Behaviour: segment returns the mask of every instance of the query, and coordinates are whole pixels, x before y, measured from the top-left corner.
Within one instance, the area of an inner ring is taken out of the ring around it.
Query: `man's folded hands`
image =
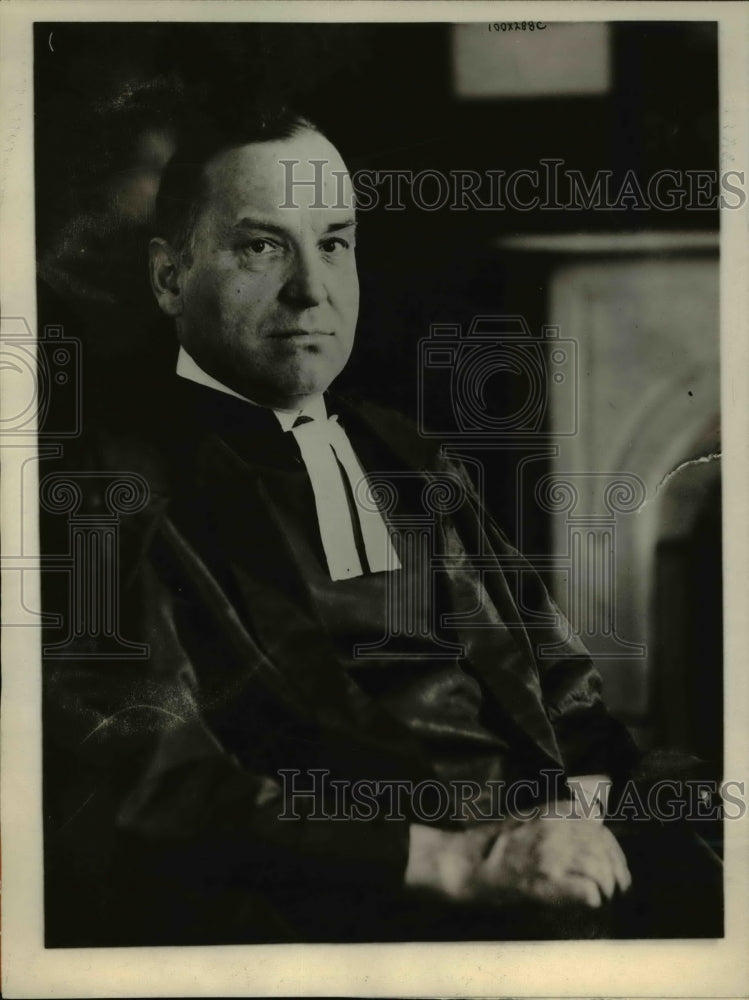
[[[505,905],[514,902],[531,901],[553,904],[575,902],[596,908],[618,892],[626,892],[632,881],[622,849],[600,817],[582,817],[576,813],[572,802],[558,801],[548,815],[525,819],[509,819],[499,822],[484,822],[460,831],[451,831],[415,824],[411,825],[409,855],[404,881],[408,887],[433,891],[455,902]]]

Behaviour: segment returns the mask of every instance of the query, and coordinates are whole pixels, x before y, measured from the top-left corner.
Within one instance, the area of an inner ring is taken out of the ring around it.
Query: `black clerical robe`
[[[379,483],[404,569],[333,583],[326,577],[309,482],[292,435],[283,432],[271,412],[182,380],[163,422],[146,437],[106,436],[95,461],[99,468],[137,471],[150,486],[147,507],[121,520],[120,585],[123,636],[149,645],[146,660],[96,658],[96,650],[45,665],[45,766],[47,937],[49,945],[188,943],[314,939],[346,940],[358,912],[364,939],[387,935],[387,923],[413,905],[402,889],[410,821],[422,816],[319,819],[320,802],[303,798],[300,819],[283,820],[289,773],[299,789],[316,788],[314,774],[344,781],[394,782],[474,777],[480,784],[538,777],[542,772],[625,774],[635,755],[629,735],[606,713],[594,665],[535,575],[492,521],[463,468],[421,437],[399,416],[366,404],[330,400],[374,486]],[[402,608],[405,591],[429,595],[414,628],[393,629],[386,610],[389,598]],[[79,896],[73,920],[69,903],[73,891]]]

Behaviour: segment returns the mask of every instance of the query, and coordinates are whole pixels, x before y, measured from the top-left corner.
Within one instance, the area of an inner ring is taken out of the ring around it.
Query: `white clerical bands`
[[[364,572],[357,548],[350,507],[341,473],[342,467],[348,480],[357,512],[365,552],[370,571],[375,572],[399,569],[401,564],[394,549],[382,514],[377,509],[369,509],[362,504],[357,493],[366,477],[346,434],[335,416],[322,420],[303,416],[298,418],[292,430],[311,481],[320,533],[331,579],[340,580],[361,576]]]

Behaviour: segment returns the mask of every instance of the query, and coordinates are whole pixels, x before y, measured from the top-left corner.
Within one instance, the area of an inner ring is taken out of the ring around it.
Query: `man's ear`
[[[151,286],[160,308],[169,317],[175,318],[182,314],[182,297],[180,277],[180,266],[179,255],[167,241],[161,238],[152,238],[149,244],[149,254]]]

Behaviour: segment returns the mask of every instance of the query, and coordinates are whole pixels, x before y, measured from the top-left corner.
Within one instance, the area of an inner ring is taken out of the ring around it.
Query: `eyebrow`
[[[247,230],[262,230],[274,233],[281,236],[288,236],[289,232],[286,228],[272,222],[256,218],[244,217],[235,224],[230,224],[227,228],[227,232],[233,232]],[[332,233],[351,228],[357,227],[357,220],[353,217],[337,222],[331,222],[324,231],[325,234]]]

